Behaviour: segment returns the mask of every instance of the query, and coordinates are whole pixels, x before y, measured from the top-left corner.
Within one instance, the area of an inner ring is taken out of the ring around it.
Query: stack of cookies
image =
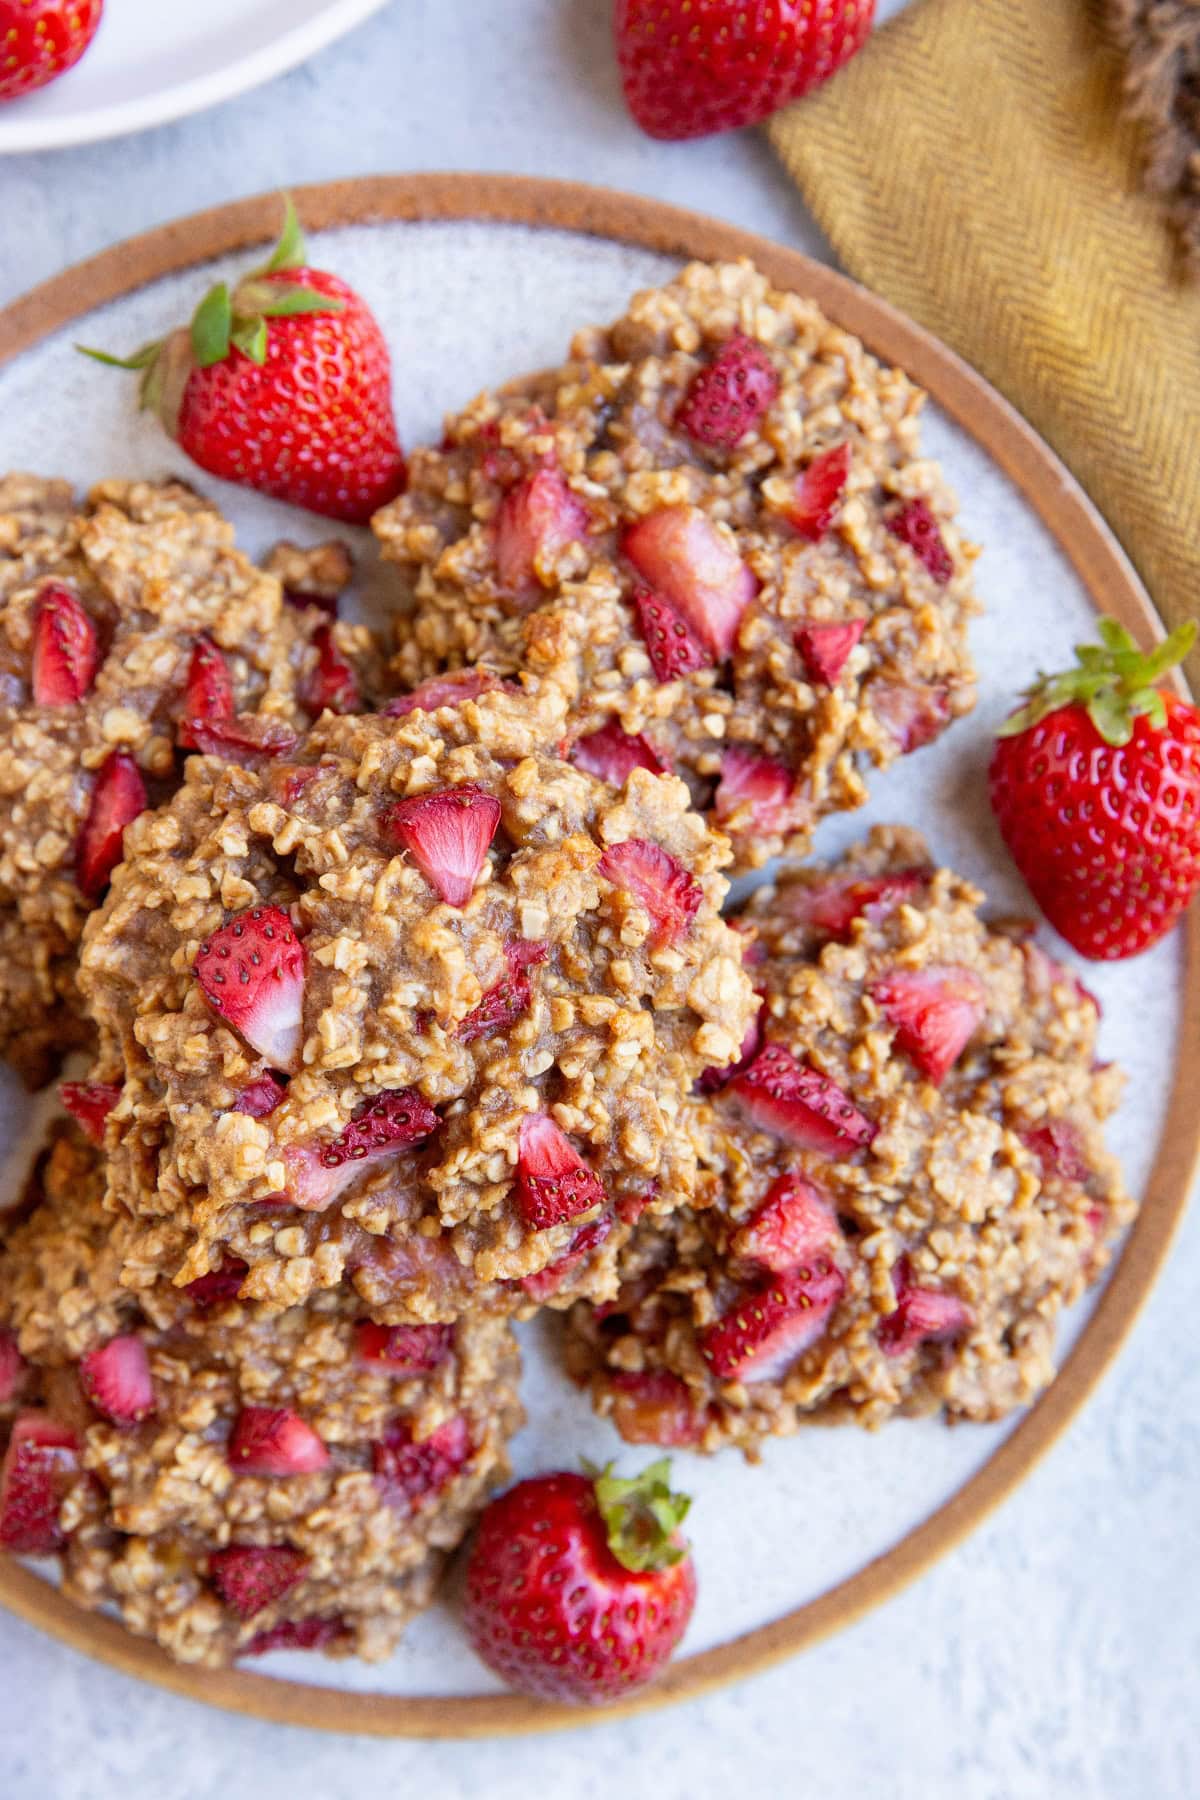
[[[104,485],[81,508],[62,484],[12,476],[0,488],[0,1038],[31,1087],[77,1050],[89,1059],[0,1248],[0,1415],[10,1432],[0,1482],[0,1544],[17,1553],[60,1555],[66,1590],[84,1606],[109,1606],[179,1659],[210,1664],[284,1645],[386,1656],[507,1465],[505,1444],[521,1420],[513,1320],[557,1309],[569,1370],[631,1442],[746,1450],[808,1422],[933,1411],[990,1420],[1027,1401],[1050,1377],[1055,1314],[1098,1274],[1133,1210],[1100,1135],[1120,1078],[1095,1060],[1096,1003],[1018,924],[985,925],[979,895],[906,830],[878,830],[836,868],[802,864],[819,820],[865,799],[864,772],[928,743],[973,704],[971,560],[938,469],[919,453],[919,392],[798,297],[774,292],[750,266],[695,266],[607,329],[582,332],[563,367],[479,398],[412,462],[409,491],[375,519],[398,585],[394,645],[335,618],[349,564],[335,545],[248,562],[213,509],[181,486]],[[789,867],[730,917],[727,878],[783,854]]]

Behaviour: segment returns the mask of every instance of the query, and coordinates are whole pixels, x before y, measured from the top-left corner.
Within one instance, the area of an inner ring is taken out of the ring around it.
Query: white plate
[[[387,0],[106,0],[101,26],[93,43],[75,68],[49,86],[21,100],[0,104],[0,155],[87,143],[138,131],[176,119],[234,97],[303,62],[379,10]]]

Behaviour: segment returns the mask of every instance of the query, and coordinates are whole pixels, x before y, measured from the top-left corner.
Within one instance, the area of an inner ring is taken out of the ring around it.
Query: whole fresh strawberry
[[[289,199],[283,233],[269,261],[230,289],[223,281],[212,288],[198,306],[190,325],[124,359],[87,351],[105,364],[141,371],[141,406],[157,412],[168,432],[197,464],[216,476],[347,522],[364,522],[403,488],[406,472],[392,411],[390,357],[380,327],[363,301],[339,277],[307,265],[305,241]]]
[[[1124,628],[1107,619],[1100,622],[1101,646],[1080,646],[1078,667],[1063,674],[1041,677],[999,733],[989,772],[991,803],[1009,849],[1049,922],[1084,956],[1115,960],[1145,950],[1171,929],[1200,887],[1200,710],[1159,684],[1168,670],[1186,656],[1197,636],[1194,622],[1181,627],[1149,655],[1141,654]]]
[[[626,101],[637,123],[651,136],[664,139],[691,138],[754,124],[823,83],[863,46],[874,20],[875,0],[615,0],[614,35]]]
[[[695,1603],[696,1581],[690,1554],[678,1531],[691,1503],[669,1489],[670,1464],[663,1458],[629,1480],[618,1479],[610,1470],[552,1474],[526,1480],[491,1502],[482,1516],[467,1568],[464,1620],[473,1646],[484,1662],[511,1685],[543,1698],[591,1705],[618,1699],[650,1681],[667,1662],[687,1627]]]
[[[101,19],[104,0],[0,0],[0,101],[18,98],[54,81],[78,62],[96,35]]]

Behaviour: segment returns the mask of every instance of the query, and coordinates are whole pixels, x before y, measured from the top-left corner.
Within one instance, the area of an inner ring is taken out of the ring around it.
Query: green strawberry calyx
[[[307,266],[306,242],[290,195],[283,195],[285,214],[281,234],[268,260],[231,288],[222,280],[209,289],[198,305],[189,324],[123,358],[82,344],[75,347],[103,365],[141,373],[140,407],[158,413],[171,436],[175,436],[184,390],[194,368],[210,368],[237,352],[259,367],[265,363],[269,346],[269,320],[308,314],[341,312],[345,302],[298,281],[279,280],[280,276]]]
[[[658,1572],[679,1563],[689,1554],[688,1546],[679,1539],[679,1531],[691,1505],[690,1497],[672,1492],[670,1485],[670,1459],[662,1458],[628,1479],[615,1476],[612,1462],[600,1469],[585,1461],[584,1470],[593,1482],[597,1504],[606,1528],[609,1548],[619,1563],[632,1573]]]
[[[1077,667],[1059,674],[1041,675],[1024,694],[1025,704],[1004,722],[996,734],[1002,739],[1019,735],[1060,709],[1081,704],[1099,735],[1112,746],[1119,747],[1130,743],[1137,718],[1145,717],[1154,730],[1163,730],[1167,721],[1165,698],[1159,684],[1164,676],[1187,656],[1197,639],[1196,621],[1183,623],[1149,653],[1141,652],[1128,631],[1113,619],[1101,618],[1098,629],[1102,643],[1076,646]]]

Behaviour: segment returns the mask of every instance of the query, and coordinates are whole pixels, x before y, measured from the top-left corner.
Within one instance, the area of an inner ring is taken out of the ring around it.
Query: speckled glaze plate
[[[247,1673],[182,1669],[108,1617],[80,1613],[63,1601],[43,1570],[7,1562],[0,1570],[0,1602],[90,1655],[199,1700],[291,1724],[371,1734],[460,1736],[561,1728],[692,1696],[792,1654],[883,1601],[980,1522],[1059,1436],[1116,1353],[1154,1279],[1187,1196],[1200,1138],[1195,1092],[1200,1056],[1200,912],[1187,929],[1133,964],[1088,969],[1087,980],[1105,1004],[1101,1051],[1128,1069],[1127,1099],[1109,1133],[1144,1207],[1105,1290],[1065,1322],[1060,1376],[1037,1406],[1008,1426],[946,1428],[935,1420],[894,1424],[875,1437],[850,1430],[813,1432],[767,1446],[761,1465],[679,1454],[678,1475],[697,1498],[691,1521],[702,1594],[684,1651],[658,1686],[623,1708],[585,1714],[504,1693],[473,1658],[456,1625],[452,1594],[413,1626],[397,1655],[377,1668],[278,1652]],[[1062,465],[985,382],[919,329],[843,278],[791,251],[667,205],[573,185],[492,177],[425,175],[321,186],[296,194],[319,262],[338,269],[375,307],[394,349],[397,412],[406,442],[439,435],[441,416],[481,388],[559,361],[576,326],[617,314],[633,289],[668,277],[684,257],[753,256],[776,283],[808,294],[885,358],[903,365],[930,393],[925,440],[959,492],[966,532],[986,547],[977,576],[987,611],[972,635],[982,677],[978,711],[940,741],[874,782],[870,807],[822,827],[817,852],[836,852],[874,821],[899,819],[924,829],[937,856],[977,880],[1003,912],[1031,909],[990,822],[982,780],[992,730],[1034,668],[1059,664],[1101,604],[1147,642],[1160,634],[1159,620],[1118,546]],[[279,205],[262,198],[173,223],[71,270],[0,313],[0,467],[29,466],[86,484],[104,475],[196,474],[150,420],[135,420],[127,383],[73,354],[75,340],[126,349],[159,335],[189,312],[197,291],[274,234]],[[589,1412],[557,1367],[549,1321],[523,1327],[529,1424],[513,1445],[518,1475],[592,1456],[644,1462]],[[283,534],[311,542],[329,533],[321,521],[209,482],[252,551]],[[0,1131],[8,1134],[7,1185],[18,1182],[38,1124],[14,1083],[0,1079]]]

